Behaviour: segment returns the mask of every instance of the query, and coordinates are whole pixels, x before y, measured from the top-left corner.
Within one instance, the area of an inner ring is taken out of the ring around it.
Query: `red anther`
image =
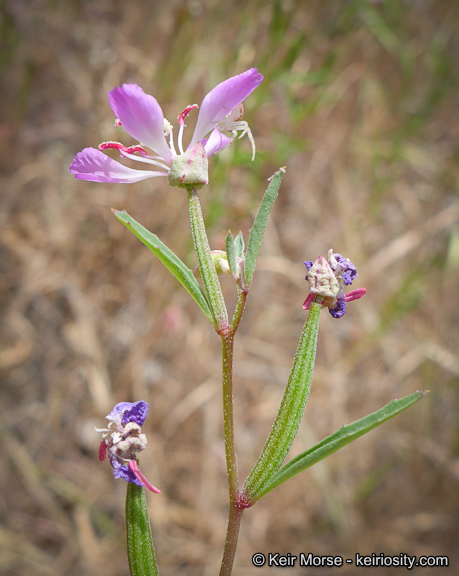
[[[104,461],[106,459],[107,451],[107,447],[105,441],[102,441],[99,446],[99,459],[100,461]]]
[[[135,145],[126,148],[126,152],[132,154],[136,152],[137,152],[143,156],[146,156],[147,154],[143,147],[139,145]]]
[[[107,149],[116,149],[120,151],[122,153],[123,151],[127,152],[128,150],[125,146],[120,143],[111,141],[107,141],[100,144],[98,147],[100,151],[103,151]]]
[[[136,152],[143,156],[147,155],[145,151],[142,146],[138,145],[134,145],[129,147],[127,147],[118,142],[108,141],[100,144],[98,147],[101,152],[107,149],[115,149],[119,151],[122,156],[123,153],[132,154]]]
[[[348,302],[362,298],[366,293],[367,292],[366,288],[362,287],[351,291],[345,295],[346,302]]]
[[[184,120],[187,115],[191,112],[191,110],[199,108],[200,107],[196,104],[192,104],[194,105],[188,105],[182,113],[178,116],[178,120],[180,125],[184,125]]]

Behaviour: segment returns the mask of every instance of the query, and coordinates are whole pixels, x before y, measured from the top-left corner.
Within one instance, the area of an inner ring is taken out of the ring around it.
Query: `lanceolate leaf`
[[[285,168],[281,168],[271,177],[270,182],[264,196],[250,233],[245,261],[245,273],[247,285],[251,284],[260,246],[266,227],[269,215],[276,199],[283,176],[285,172]]]
[[[231,231],[228,231],[226,238],[225,245],[228,262],[232,274],[236,279],[237,272],[236,259],[236,255],[234,241]]]
[[[283,397],[270,434],[260,455],[245,483],[242,494],[247,503],[252,503],[279,469],[288,453],[292,444],[302,419],[305,407],[309,394],[315,359],[321,304],[313,302],[311,305],[298,346]]]
[[[242,232],[239,232],[235,239],[234,240],[234,244],[236,253],[236,257],[242,258],[244,251],[245,246],[244,243]]]
[[[417,402],[427,391],[418,391],[410,395],[400,399],[393,399],[385,406],[373,413],[351,424],[344,426],[308,450],[293,459],[281,468],[274,474],[266,485],[258,493],[254,495],[254,501],[259,499],[281,484],[302,471],[377,427]]]
[[[178,280],[195,300],[210,321],[214,322],[205,294],[192,272],[164,243],[159,240],[158,236],[150,232],[135,220],[125,211],[113,210],[115,217],[121,222],[139,238],[159,259]]]
[[[159,573],[156,560],[147,508],[146,500],[143,486],[139,486],[132,483],[127,483],[126,508],[127,548],[129,565],[131,576],[157,576]]]

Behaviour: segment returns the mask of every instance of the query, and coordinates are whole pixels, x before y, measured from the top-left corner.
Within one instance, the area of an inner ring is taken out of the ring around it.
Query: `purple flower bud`
[[[306,279],[309,283],[309,294],[302,307],[308,310],[316,295],[323,297],[322,305],[328,307],[331,315],[335,318],[341,318],[346,313],[347,302],[361,298],[366,293],[366,289],[362,288],[352,291],[347,295],[344,294],[344,285],[351,285],[353,281],[357,276],[357,270],[353,263],[347,258],[340,254],[334,254],[331,249],[328,254],[328,261],[322,257],[314,262],[308,261],[304,262],[308,271]]]

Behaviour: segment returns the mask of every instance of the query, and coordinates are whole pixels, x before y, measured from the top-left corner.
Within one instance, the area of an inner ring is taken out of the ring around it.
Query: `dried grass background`
[[[93,431],[117,401],[146,399],[151,405],[146,426],[150,445],[141,458],[142,469],[163,493],[148,496],[156,549],[162,576],[217,574],[227,518],[224,453],[222,438],[219,341],[194,303],[153,255],[113,217],[110,207],[125,209],[194,267],[185,193],[158,179],[129,186],[85,183],[69,177],[68,166],[78,150],[113,138],[129,144],[129,137],[114,128],[106,91],[124,82],[136,82],[158,99],[169,121],[225,78],[257,65],[266,80],[247,101],[246,115],[257,143],[257,158],[252,164],[249,141],[244,138],[210,161],[211,184],[200,193],[213,248],[223,248],[226,229],[247,233],[269,176],[283,164],[288,168],[263,244],[252,291],[237,339],[235,395],[238,449],[242,481],[258,455],[275,414],[304,320],[304,261],[333,249],[351,258],[360,269],[356,286],[366,286],[369,293],[338,322],[323,312],[317,364],[310,401],[293,452],[298,453],[337,428],[419,388],[431,393],[405,413],[277,489],[244,515],[234,575],[279,574],[282,570],[252,567],[253,552],[337,554],[352,558],[355,553],[450,555],[451,567],[459,561],[458,534],[458,280],[459,251],[457,182],[457,5],[453,1],[217,1],[5,0],[0,10],[0,165],[1,373],[0,574],[7,576],[127,576],[124,525],[125,482],[113,480],[110,466],[97,460],[98,435]],[[225,279],[224,292],[234,301],[234,287]],[[310,569],[309,574],[328,574],[327,569]],[[307,573],[295,567],[288,574]]]

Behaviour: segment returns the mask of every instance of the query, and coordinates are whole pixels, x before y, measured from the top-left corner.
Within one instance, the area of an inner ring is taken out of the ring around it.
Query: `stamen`
[[[123,151],[127,151],[126,147],[120,143],[112,141],[108,141],[100,144],[98,147],[100,151],[104,151],[107,149],[114,149],[118,150],[122,154]]]
[[[345,295],[345,298],[347,302],[353,301],[361,298],[365,295],[367,291],[366,288],[362,287],[354,290],[350,292]]]
[[[127,152],[128,151],[124,151],[123,156],[137,161],[155,165],[161,168],[167,172],[170,170],[170,166],[168,165],[164,162],[159,162],[155,160],[151,159],[151,157],[146,157],[136,156]],[[168,174],[164,174],[165,176]]]
[[[139,145],[135,145],[133,146],[127,147],[126,149],[128,153],[133,153],[137,152],[143,156],[147,157],[147,154],[143,147]]]
[[[184,121],[186,117],[192,110],[198,108],[197,103],[192,105],[188,105],[182,113],[178,116],[178,120],[180,125],[178,137],[178,145],[180,154],[184,154],[183,143],[183,131],[186,126]]]
[[[107,453],[107,447],[105,442],[104,440],[100,443],[99,448],[99,461],[103,461],[106,459]]]
[[[150,483],[139,469],[136,460],[129,460],[129,468],[134,475],[142,484],[144,486],[154,493],[160,493],[160,490],[155,487]]]
[[[231,110],[227,116],[216,125],[221,129],[232,133],[232,138],[230,144],[237,136],[239,131],[241,131],[239,139],[247,134],[252,147],[252,161],[254,160],[256,151],[255,142],[251,131],[246,121],[242,121],[241,119],[244,113],[244,107],[242,103],[240,105]]]
[[[192,104],[194,105],[188,105],[182,113],[178,116],[178,120],[180,125],[185,125],[184,121],[185,117],[189,115],[189,114],[193,109],[197,109],[200,107],[196,104]]]
[[[119,150],[121,155],[123,156],[127,153],[133,153],[137,152],[146,158],[148,156],[146,152],[143,147],[139,145],[135,145],[128,147],[125,146],[120,143],[111,141],[101,143],[98,148],[101,152],[107,149],[115,149]]]

